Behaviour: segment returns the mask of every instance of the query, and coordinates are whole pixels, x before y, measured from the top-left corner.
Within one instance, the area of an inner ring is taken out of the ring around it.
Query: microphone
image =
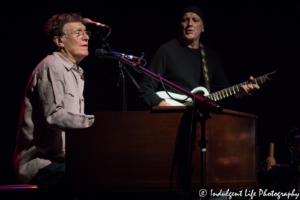
[[[97,26],[108,27],[107,25],[97,22],[91,20],[87,18],[84,18],[83,21],[85,24],[96,24]]]
[[[139,57],[131,55],[123,54],[125,53],[113,52],[107,51],[103,49],[96,49],[95,54],[98,57],[102,58],[106,57],[113,58],[122,57],[129,60],[139,60]]]

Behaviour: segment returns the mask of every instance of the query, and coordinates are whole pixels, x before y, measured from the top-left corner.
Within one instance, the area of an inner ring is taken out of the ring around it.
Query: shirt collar
[[[74,67],[70,68],[82,75],[83,73],[83,71],[81,67],[74,65],[72,66]]]
[[[53,55],[63,64],[65,68],[69,71],[72,69],[73,69],[79,73],[82,74],[83,72],[83,70],[78,66],[77,66],[68,59],[62,54],[59,52],[53,52],[52,55]]]

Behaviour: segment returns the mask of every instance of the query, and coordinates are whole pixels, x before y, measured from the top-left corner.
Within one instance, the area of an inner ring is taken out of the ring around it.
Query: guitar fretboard
[[[268,80],[270,80],[270,76],[274,74],[277,71],[275,71],[268,74],[255,78],[254,79],[252,82],[248,82],[248,81],[235,85],[225,89],[219,91],[208,95],[207,97],[212,100],[215,101],[221,100],[222,99],[233,95],[238,93],[238,92],[242,91],[242,86],[244,85],[251,84],[255,84],[259,85],[264,83]]]

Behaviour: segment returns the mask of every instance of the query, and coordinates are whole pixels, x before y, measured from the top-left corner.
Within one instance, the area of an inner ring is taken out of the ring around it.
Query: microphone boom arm
[[[135,70],[148,76],[155,80],[160,82],[160,78],[164,84],[170,88],[171,88],[179,93],[196,100],[196,102],[200,107],[204,109],[208,109],[208,111],[213,112],[218,114],[222,112],[222,107],[210,99],[200,94],[196,94],[196,95],[182,88],[171,82],[144,68],[140,66],[140,62],[136,62],[136,63],[130,61],[120,56],[112,57],[112,58],[117,59],[122,62],[133,67]]]

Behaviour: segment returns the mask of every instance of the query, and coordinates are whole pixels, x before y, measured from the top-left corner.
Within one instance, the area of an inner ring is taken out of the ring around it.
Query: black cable
[[[147,62],[145,59],[141,59],[145,62],[143,65],[143,67],[146,66]]]
[[[170,98],[176,101],[186,101],[186,100],[190,98],[188,96],[186,99],[182,100],[175,99],[169,94],[164,85],[161,78],[160,74],[158,74],[160,81],[164,90],[168,95]]]
[[[107,26],[106,26],[109,30],[109,31],[105,38],[103,39],[107,39],[111,32],[111,28]]]

